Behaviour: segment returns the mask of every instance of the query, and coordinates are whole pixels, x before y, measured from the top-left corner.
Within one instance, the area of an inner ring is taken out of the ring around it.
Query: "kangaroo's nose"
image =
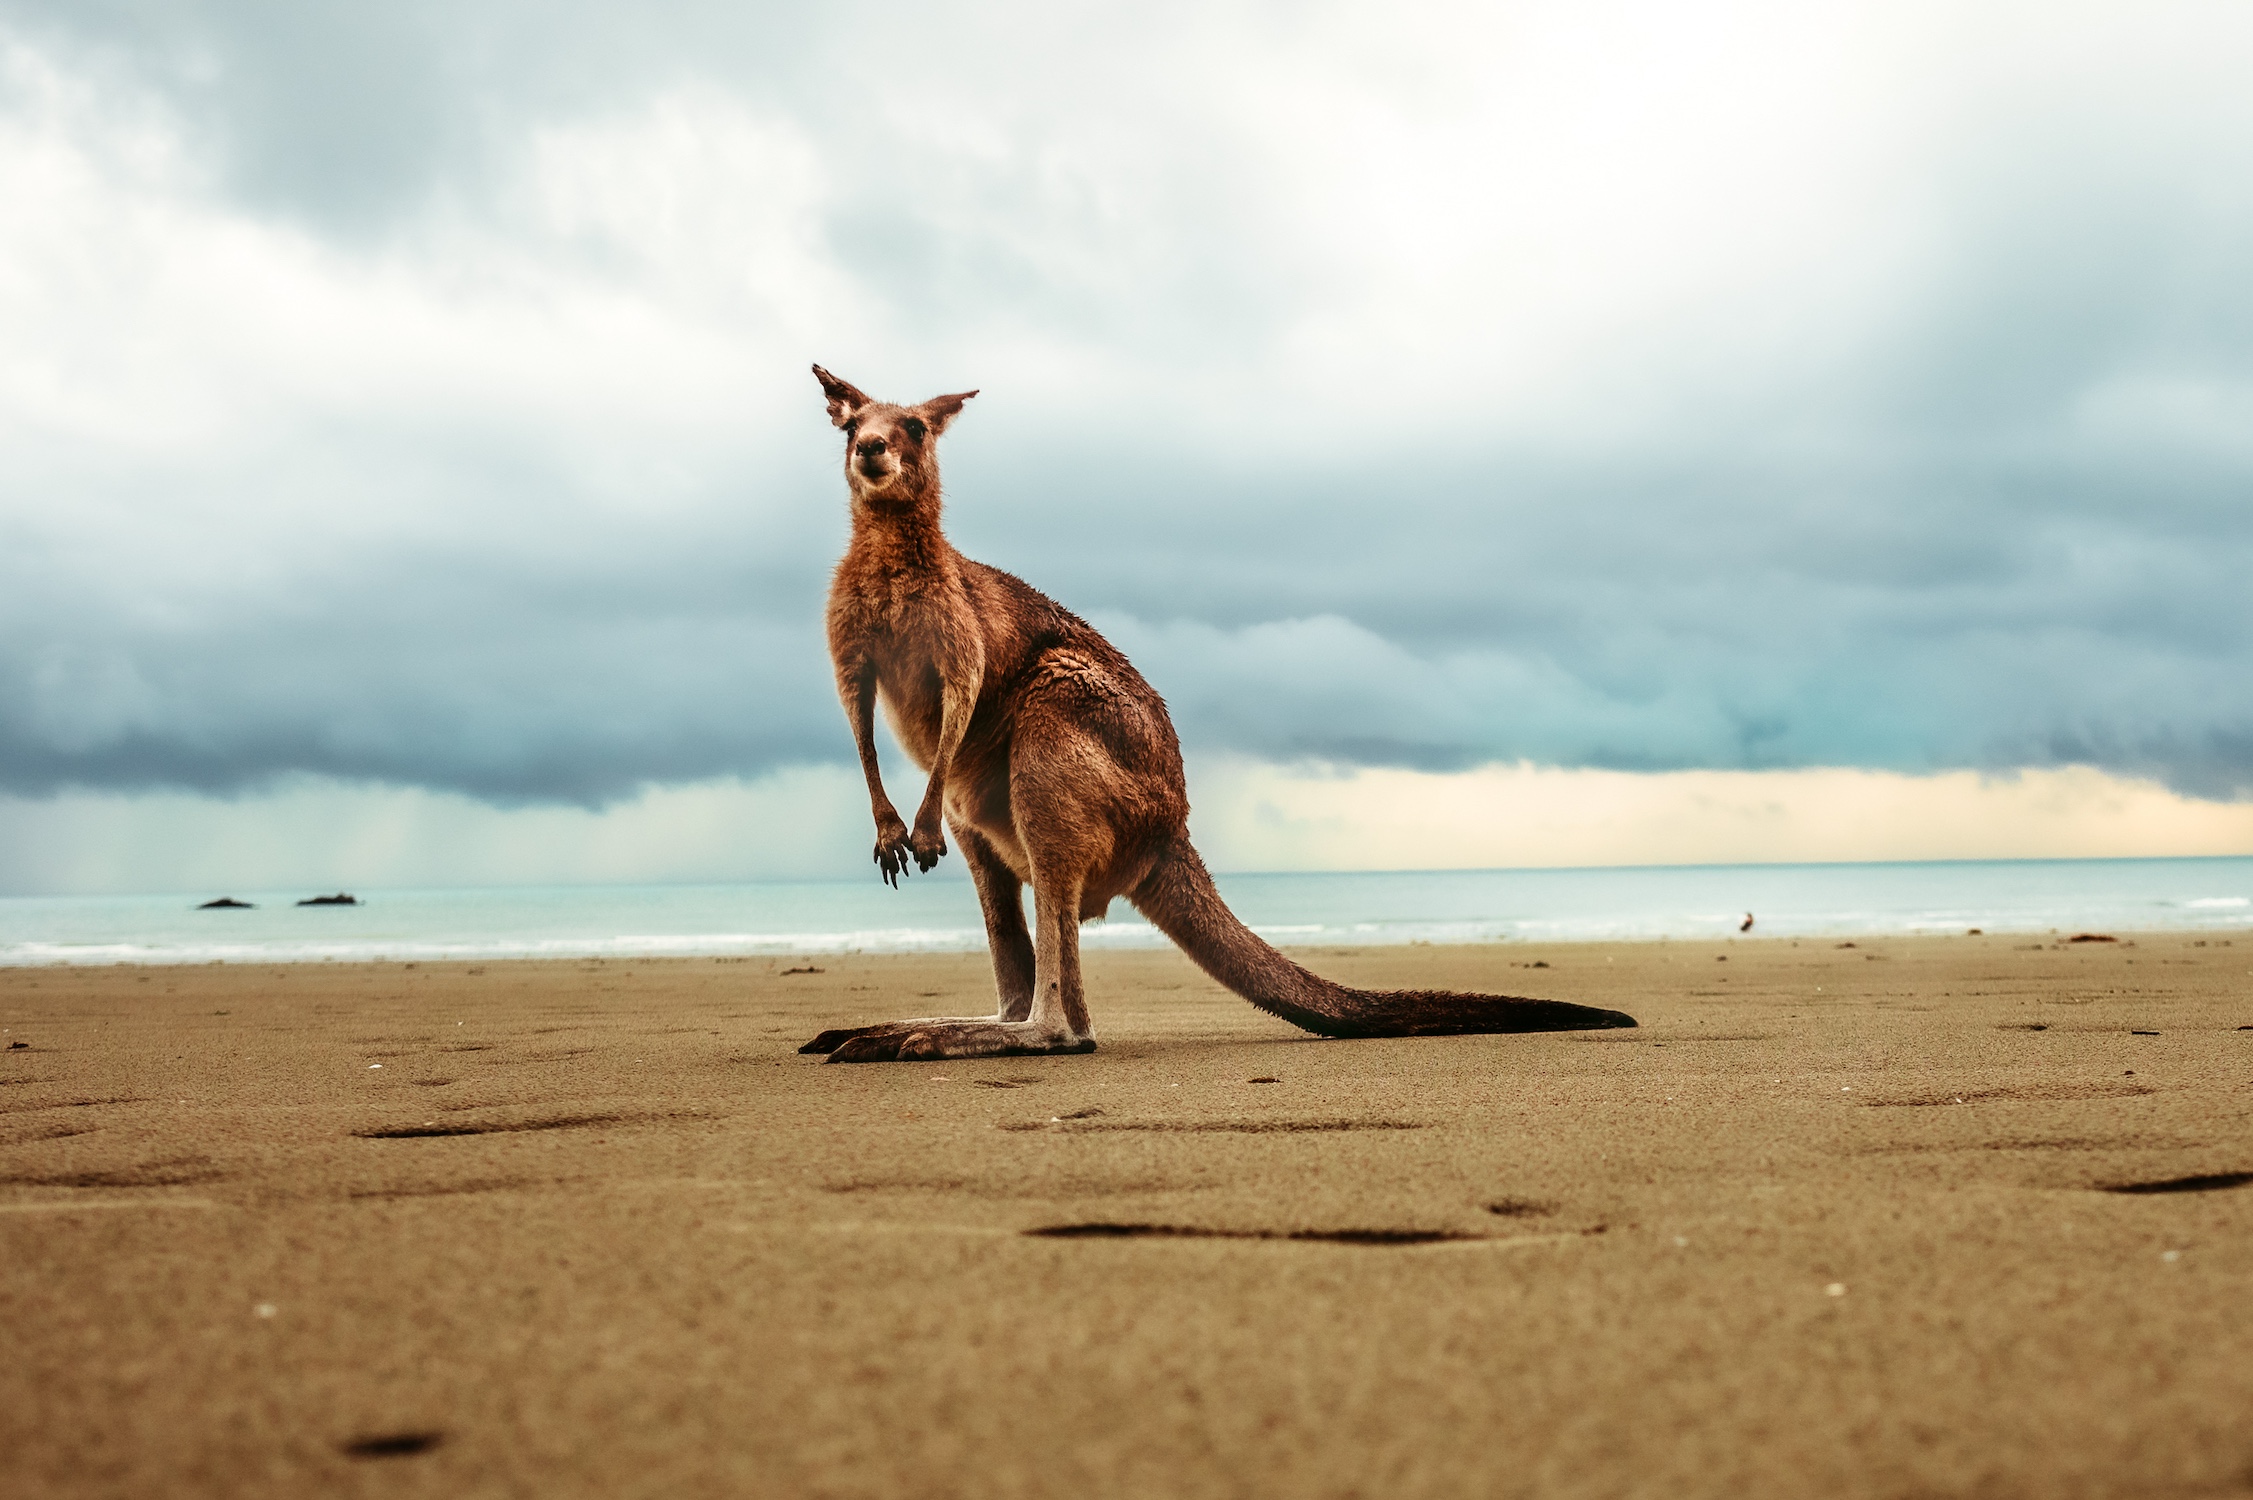
[[[856,451],[864,458],[875,456],[886,452],[886,441],[881,437],[872,437],[858,443]]]

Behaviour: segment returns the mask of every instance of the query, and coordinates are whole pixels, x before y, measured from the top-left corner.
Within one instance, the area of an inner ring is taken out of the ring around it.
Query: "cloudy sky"
[[[175,889],[211,882],[725,878],[857,870],[868,836],[818,630],[821,595],[846,527],[836,451],[807,362],[896,400],[982,387],[943,450],[957,544],[1053,593],[1106,629],[1168,697],[1191,752],[1199,834],[1233,867],[2253,850],[2253,12],[2234,4],[1180,4],[332,3],[328,0],[0,0],[0,890]]]

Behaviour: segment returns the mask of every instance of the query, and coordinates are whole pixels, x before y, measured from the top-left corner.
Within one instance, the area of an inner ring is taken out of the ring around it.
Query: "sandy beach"
[[[1502,989],[1630,1010],[1639,1031],[1369,1042],[1314,1041],[1256,1013],[1170,953],[1089,953],[1090,993],[1103,1048],[1089,1057],[835,1068],[793,1050],[821,1027],[983,1008],[991,991],[984,956],[0,970],[0,1447],[10,1495],[2253,1496],[2253,934],[2082,942],[2019,936],[1316,951],[1297,957],[1351,983]]]

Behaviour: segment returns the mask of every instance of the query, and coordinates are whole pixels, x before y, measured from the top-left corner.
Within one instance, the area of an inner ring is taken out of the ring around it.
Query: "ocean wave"
[[[133,964],[146,965],[226,963],[403,960],[424,961],[585,957],[689,957],[745,955],[785,956],[861,952],[968,951],[986,947],[983,929],[947,928],[943,929],[890,929],[778,934],[664,934],[491,940],[374,939],[361,941],[234,943],[85,943],[22,942],[0,946],[0,966]]]
[[[1660,940],[1735,940],[1745,910],[1758,914],[1749,940],[1958,933],[2174,930],[2205,933],[2246,926],[2253,899],[2243,895],[2180,896],[2182,889],[2253,887],[2253,858],[2188,862],[2032,862],[1951,866],[1704,867],[1675,869],[1222,876],[1219,885],[1238,917],[1273,943],[1303,949],[1351,946]],[[700,887],[530,888],[463,891],[363,891],[361,907],[300,912],[287,895],[246,891],[256,908],[213,915],[187,896],[0,898],[0,966],[398,961],[804,955],[983,951],[986,937],[967,881],[899,892],[819,883]],[[1166,938],[1123,908],[1120,920],[1086,924],[1081,941],[1090,951],[1163,948]]]

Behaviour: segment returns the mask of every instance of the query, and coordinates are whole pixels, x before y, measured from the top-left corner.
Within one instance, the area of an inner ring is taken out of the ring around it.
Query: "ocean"
[[[1869,936],[1951,932],[2214,931],[2253,927],[2253,857],[1713,866],[1418,872],[1240,874],[1217,877],[1224,896],[1242,919],[1278,946],[1729,938],[1751,912],[1754,937]],[[887,890],[872,873],[863,881],[723,885],[361,890],[357,907],[297,907],[309,891],[235,891],[253,910],[197,910],[217,892],[128,896],[0,898],[0,965],[480,959],[530,957],[761,955],[978,950],[985,945],[974,890],[960,875],[924,876]],[[1162,946],[1165,940],[1121,902],[1109,919],[1082,928],[1088,948]]]

